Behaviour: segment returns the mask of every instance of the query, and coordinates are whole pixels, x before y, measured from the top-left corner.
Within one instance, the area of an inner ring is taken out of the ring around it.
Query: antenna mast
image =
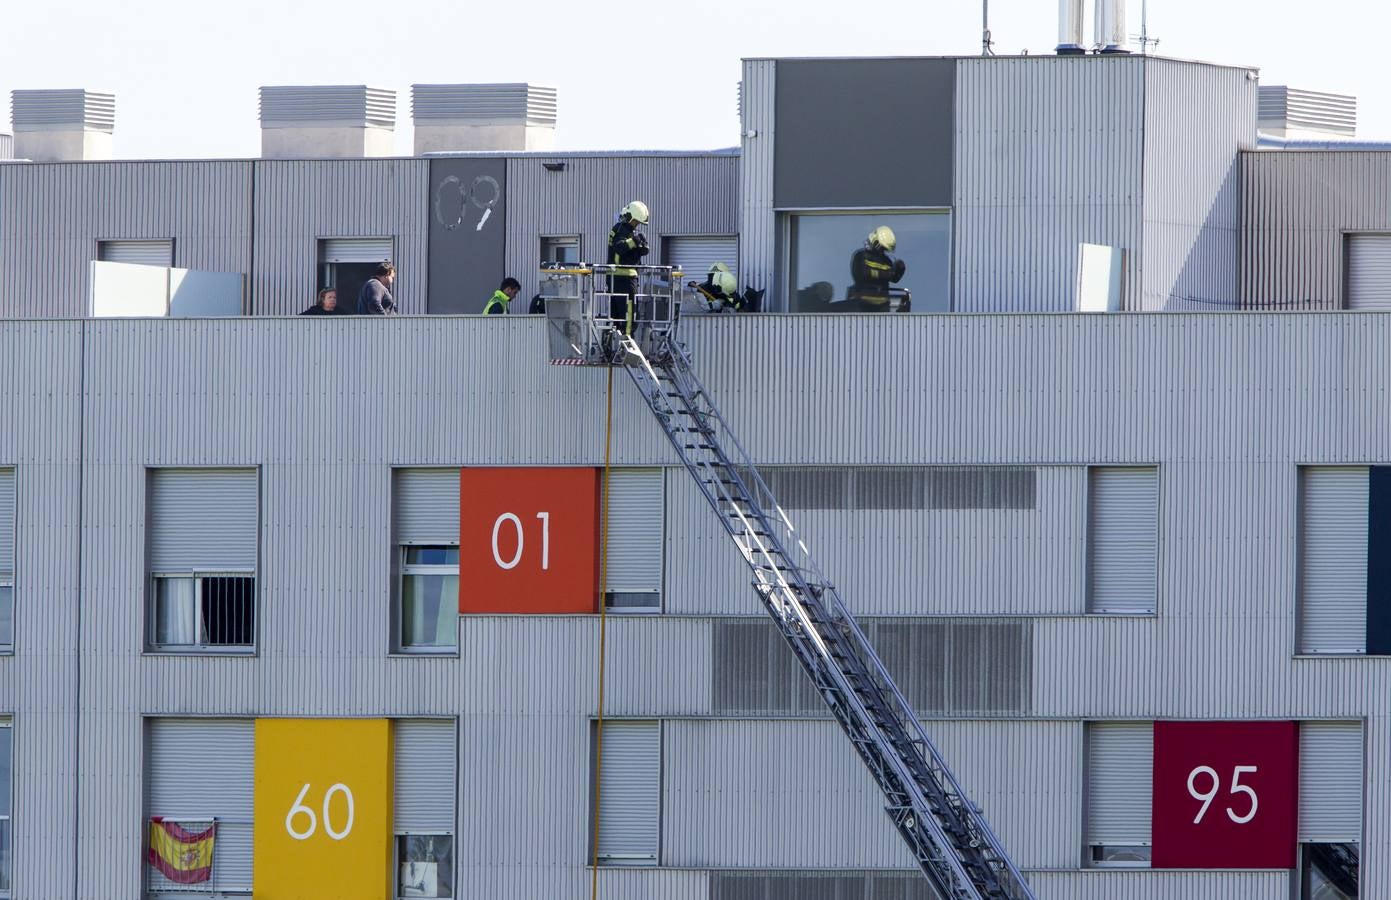
[[[981,56],[993,56],[993,41],[989,25],[989,0],[982,0],[983,8],[983,18],[982,47]]]

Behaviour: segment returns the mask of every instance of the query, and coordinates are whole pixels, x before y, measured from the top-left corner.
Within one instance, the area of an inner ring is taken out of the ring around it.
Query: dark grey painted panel
[[[950,206],[952,195],[955,60],[946,59],[866,59],[862,60],[782,60],[777,62],[774,175],[774,204],[781,208],[818,208],[892,206]]]
[[[504,276],[506,181],[506,161],[501,158],[452,158],[430,160],[428,312],[432,314],[481,313],[485,304]]]

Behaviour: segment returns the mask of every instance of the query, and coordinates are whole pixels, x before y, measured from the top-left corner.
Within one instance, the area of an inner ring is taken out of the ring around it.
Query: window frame
[[[9,772],[3,773],[8,785],[8,805],[0,809],[0,822],[5,823],[9,845],[7,854],[10,862],[10,870],[0,873],[9,884],[9,888],[0,888],[0,900],[10,900],[13,896],[13,837],[14,775],[14,734],[12,718],[0,718],[0,729],[8,729],[10,741]]]
[[[932,311],[938,314],[957,312],[954,291],[955,287],[956,211],[952,205],[899,207],[887,206],[849,207],[780,207],[773,210],[778,220],[775,231],[776,239],[777,275],[779,312],[794,315],[805,314],[791,309],[795,284],[792,271],[794,218],[802,216],[835,216],[868,215],[900,216],[905,215],[944,215],[948,218],[947,289],[947,308],[943,311]]]
[[[1164,513],[1163,502],[1163,467],[1157,462],[1091,463],[1084,466],[1082,534],[1083,549],[1082,570],[1082,615],[1087,617],[1140,619],[1157,618],[1160,613],[1160,598],[1163,592],[1164,551],[1162,529]],[[1094,501],[1098,470],[1154,470],[1154,519],[1153,523],[1154,557],[1152,607],[1146,610],[1111,607],[1102,608],[1094,605],[1094,590],[1093,567],[1096,561],[1094,525]]]
[[[458,839],[453,830],[426,831],[393,829],[392,852],[392,900],[412,900],[401,893],[400,876],[401,860],[401,837],[448,837],[450,841],[450,878],[451,890],[449,895],[439,900],[459,900],[459,891],[456,877],[458,868],[457,861]]]
[[[153,572],[148,575],[147,605],[146,618],[147,626],[146,653],[165,655],[212,655],[253,656],[258,653],[260,619],[259,606],[260,592],[257,573],[244,571],[210,570],[191,573]],[[250,644],[212,644],[203,640],[207,630],[202,611],[203,581],[210,578],[249,578],[252,583],[252,638]],[[193,644],[161,644],[157,642],[159,591],[158,582],[162,580],[192,580],[194,584],[194,612],[197,622],[199,641]]]
[[[9,589],[9,607],[10,633],[7,641],[0,635],[0,656],[12,655],[14,651],[15,611],[16,607],[15,596],[16,592],[15,583],[15,573],[7,571],[0,571],[0,589]]]
[[[602,719],[589,718],[589,796],[588,800],[589,826],[588,854],[585,862],[586,868],[622,869],[655,869],[664,866],[664,836],[666,761],[665,718],[616,717]],[[651,723],[656,733],[656,749],[655,836],[653,853],[651,859],[633,854],[600,856],[599,843],[601,839],[602,821],[597,814],[602,797],[599,788],[603,776],[601,756],[597,739],[603,727],[625,723]]]
[[[575,258],[573,264],[577,264],[582,261],[582,235],[576,234],[568,234],[558,235],[539,235],[540,261],[544,264],[555,262],[561,264],[572,264],[568,262],[558,261],[550,259],[550,255],[547,251],[555,247],[566,246],[573,246]]]
[[[460,546],[457,542],[415,541],[399,541],[396,545],[395,570],[392,610],[392,653],[397,655],[457,657],[459,653],[459,643],[456,602],[455,616],[454,641],[451,645],[410,645],[405,642],[405,618],[404,613],[405,581],[407,577],[418,575],[454,576],[457,580],[460,576],[460,565],[408,565],[406,560],[409,550],[415,548],[447,548],[459,552]]]
[[[95,262],[106,261],[102,259],[104,246],[108,244],[133,243],[144,243],[167,242],[169,246],[169,268],[178,267],[178,239],[172,235],[168,237],[152,237],[142,238],[106,236],[95,238],[91,260]]]

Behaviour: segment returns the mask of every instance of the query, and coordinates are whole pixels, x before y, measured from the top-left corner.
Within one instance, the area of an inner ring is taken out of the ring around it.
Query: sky
[[[20,88],[88,88],[116,93],[115,155],[119,158],[258,157],[257,88],[269,84],[367,84],[398,91],[397,152],[411,155],[410,84],[530,81],[558,88],[557,149],[704,149],[738,144],[736,90],[742,57],[977,54],[981,46],[980,2],[801,0],[666,0],[623,4],[549,0],[457,4],[307,0],[207,3],[202,0],[18,0],[0,12],[0,91],[5,99],[4,126],[8,125],[8,92]],[[1391,140],[1391,87],[1384,78],[1384,37],[1391,14],[1370,0],[1316,6],[1277,0],[1148,0],[1148,29],[1161,55],[1259,68],[1262,82],[1358,95],[1359,138]],[[990,0],[990,22],[998,53],[1049,53],[1057,42],[1057,0]],[[1139,35],[1142,2],[1129,0],[1127,31]]]

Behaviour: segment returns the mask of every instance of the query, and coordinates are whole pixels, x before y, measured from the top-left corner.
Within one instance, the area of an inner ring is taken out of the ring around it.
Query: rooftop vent
[[[393,90],[362,85],[325,85],[321,86],[265,86],[260,89],[260,119],[262,131],[262,156],[266,158],[360,158],[392,155],[394,151],[394,130],[396,118],[396,95]]]
[[[450,151],[520,151],[553,149],[557,110],[557,94],[554,88],[523,83],[504,84],[417,84],[412,86],[412,105],[414,124],[414,148],[416,154]]]
[[[1300,139],[1326,139],[1330,137],[1350,139],[1356,136],[1356,96],[1301,90],[1282,85],[1261,85],[1258,90],[1258,132],[1274,137]]]
[[[35,161],[103,160],[112,158],[115,104],[114,94],[80,89],[51,89],[47,90],[16,90],[12,92],[13,157]]]

